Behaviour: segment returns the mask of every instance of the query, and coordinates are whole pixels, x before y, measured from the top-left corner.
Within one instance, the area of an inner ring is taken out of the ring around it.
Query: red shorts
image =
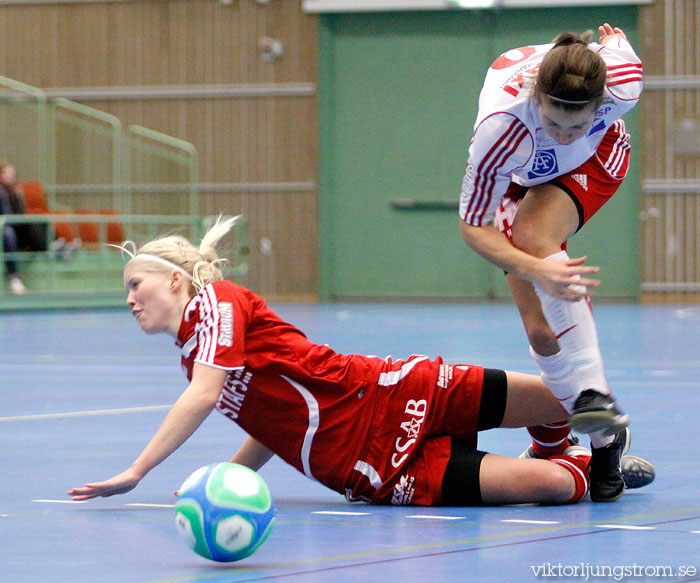
[[[376,414],[372,422],[372,429],[347,484],[346,495],[350,500],[363,500],[376,504],[413,505],[440,505],[442,481],[451,453],[451,438],[455,439],[475,449],[484,374],[482,366],[447,365],[439,358],[431,362],[427,357],[414,356],[404,362],[391,363],[379,382]]]
[[[579,229],[609,200],[618,189],[628,170],[630,150],[629,145],[629,135],[625,131],[623,120],[618,120],[608,129],[595,154],[575,170],[552,179],[549,183],[559,187],[568,194],[576,206],[579,216]],[[519,203],[530,188],[511,182],[495,218],[495,226],[512,241],[511,229]]]

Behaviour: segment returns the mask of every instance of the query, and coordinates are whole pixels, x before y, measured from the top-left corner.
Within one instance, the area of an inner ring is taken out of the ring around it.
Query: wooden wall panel
[[[300,182],[315,181],[317,155],[316,106],[314,99],[293,97],[284,98],[168,100],[90,102],[92,106],[137,124],[190,141],[197,147],[200,158],[202,182]]]
[[[246,284],[260,293],[303,298],[317,296],[317,101],[315,92],[317,73],[317,17],[301,13],[301,0],[273,0],[265,5],[252,0],[234,0],[230,5],[214,0],[150,0],[112,3],[54,3],[7,5],[0,6],[0,36],[11,41],[0,43],[0,65],[3,75],[43,89],[51,96],[64,96],[117,116],[125,127],[135,123],[192,143],[199,152],[202,213],[247,214],[250,225],[253,258]],[[285,52],[282,59],[263,61],[257,45],[263,36],[282,40]],[[78,166],[92,163],[87,155],[75,164],[75,177],[89,174]],[[69,168],[62,168],[61,179],[70,184]],[[202,88],[218,91],[214,97],[202,92]],[[182,97],[172,97],[173,88],[181,91]]]
[[[149,0],[113,3],[4,4],[0,10],[0,65],[3,75],[69,98],[78,89],[93,91],[83,102],[118,116],[125,125],[140,124],[194,143],[199,152],[203,212],[243,212],[249,214],[253,236],[270,238],[275,253],[262,254],[260,240],[253,240],[253,263],[247,284],[258,291],[303,296],[315,295],[317,287],[316,177],[317,169],[316,71],[317,17],[301,13],[301,0],[271,0],[269,4],[240,0],[225,5],[216,0]],[[644,59],[646,87],[641,106],[643,119],[642,286],[647,295],[700,292],[699,242],[700,155],[677,153],[676,126],[683,119],[700,120],[700,3],[683,0],[659,0],[640,8],[640,53]],[[222,87],[234,91],[241,88],[273,88],[302,83],[313,89],[293,96],[234,96],[175,98],[138,97],[100,98],[102,89],[152,88],[156,89]],[[258,40],[265,35],[283,40],[286,55],[278,61],[262,61],[258,52]],[[291,240],[298,252],[286,257],[283,251]]]
[[[643,193],[641,206],[642,226],[642,290],[647,298],[657,299],[686,297],[692,299],[700,297],[700,32],[700,3],[683,0],[657,0],[650,5],[640,8],[640,35],[645,76],[645,92],[642,100],[643,114]],[[683,122],[695,123],[696,127],[683,138]]]
[[[211,197],[209,211],[213,215],[222,204],[230,204],[246,216],[249,222],[251,243],[249,272],[243,283],[248,286],[252,281],[266,290],[266,296],[306,300],[315,298],[317,285],[316,254],[317,205],[315,193],[272,193],[262,196],[256,193],[222,193]],[[313,290],[306,293],[302,290]]]
[[[4,39],[14,39],[0,48],[0,63],[6,76],[23,79],[26,83],[42,87],[115,86],[123,85],[173,85],[316,81],[316,17],[301,13],[300,0],[273,0],[268,4],[259,4],[253,0],[237,0],[225,6],[216,0],[144,0],[132,2],[112,3],[41,4],[3,5],[0,32]],[[285,58],[274,63],[261,63],[257,48],[258,41],[263,35],[283,39],[286,51]]]

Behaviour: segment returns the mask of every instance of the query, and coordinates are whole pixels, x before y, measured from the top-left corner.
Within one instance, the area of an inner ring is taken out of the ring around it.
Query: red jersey
[[[458,434],[467,441],[474,439],[483,371],[480,367],[450,367],[438,359],[432,362],[426,357],[412,357],[405,361],[384,360],[377,357],[339,354],[327,346],[313,343],[299,330],[276,315],[258,295],[230,281],[219,281],[208,285],[186,307],[178,335],[183,368],[190,380],[195,362],[228,370],[228,375],[216,407],[223,414],[234,421],[246,432],[305,475],[349,497],[360,497],[377,502],[414,503],[435,503],[449,453],[440,455],[436,467],[423,463],[419,472],[431,499],[413,496],[414,485],[407,491],[406,469],[421,453],[426,439],[433,436]],[[452,393],[447,387],[464,384],[462,400],[450,408],[445,401]],[[398,482],[402,483],[398,496],[396,490]]]

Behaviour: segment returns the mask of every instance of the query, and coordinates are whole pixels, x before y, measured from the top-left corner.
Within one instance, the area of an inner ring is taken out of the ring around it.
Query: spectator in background
[[[18,237],[19,251],[43,252],[47,251],[48,235],[48,223],[27,223],[14,225]],[[9,164],[0,164],[0,187],[6,190],[15,202],[12,203],[16,205],[15,214],[24,214],[31,211],[27,211],[27,202],[21,185],[18,181],[15,167]]]
[[[17,181],[15,168],[11,165],[2,163],[0,167],[0,211],[1,215],[24,214],[24,202],[21,193],[17,191],[16,186]],[[5,224],[3,231],[3,248],[6,253],[14,253],[20,251],[20,238],[21,226],[14,224]],[[18,267],[16,259],[6,259],[5,264],[7,274],[9,290],[16,295],[23,295],[27,291],[18,274]]]

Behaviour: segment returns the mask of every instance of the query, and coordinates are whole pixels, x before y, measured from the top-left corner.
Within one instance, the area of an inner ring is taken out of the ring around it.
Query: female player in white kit
[[[173,236],[155,240],[132,252],[124,272],[128,305],[144,332],[172,334],[181,350],[181,360],[190,384],[173,406],[150,443],[127,470],[104,482],[90,483],[68,492],[76,501],[130,491],[151,470],[187,440],[214,408],[241,426],[250,436],[231,460],[257,470],[275,453],[302,473],[351,499],[393,505],[474,505],[522,502],[573,503],[587,493],[589,451],[577,446],[547,460],[501,457],[476,450],[477,430],[564,421],[569,415],[537,376],[464,365],[449,365],[440,360],[415,355],[402,362],[367,356],[338,354],[327,346],[310,342],[301,331],[279,318],[257,294],[223,279],[214,245],[232,228],[233,219],[214,224],[197,249],[183,237]],[[634,464],[632,480],[646,479]]]
[[[571,415],[573,429],[590,435],[593,452],[591,471],[591,498],[603,502],[617,500],[625,487],[618,464],[629,432],[625,429],[630,419],[617,408],[606,380],[587,289],[600,283],[591,277],[599,268],[584,265],[586,257],[569,259],[565,242],[614,194],[625,176],[629,161],[629,139],[621,116],[636,104],[642,90],[642,65],[622,30],[606,24],[599,27],[599,43],[588,42],[590,33],[581,36],[565,33],[549,44],[523,47],[506,52],[490,66],[483,86],[460,199],[462,237],[472,249],[507,272],[507,280],[520,312],[531,346],[531,353],[540,368],[545,383]],[[534,455],[550,455],[568,447],[568,424],[532,428]]]

